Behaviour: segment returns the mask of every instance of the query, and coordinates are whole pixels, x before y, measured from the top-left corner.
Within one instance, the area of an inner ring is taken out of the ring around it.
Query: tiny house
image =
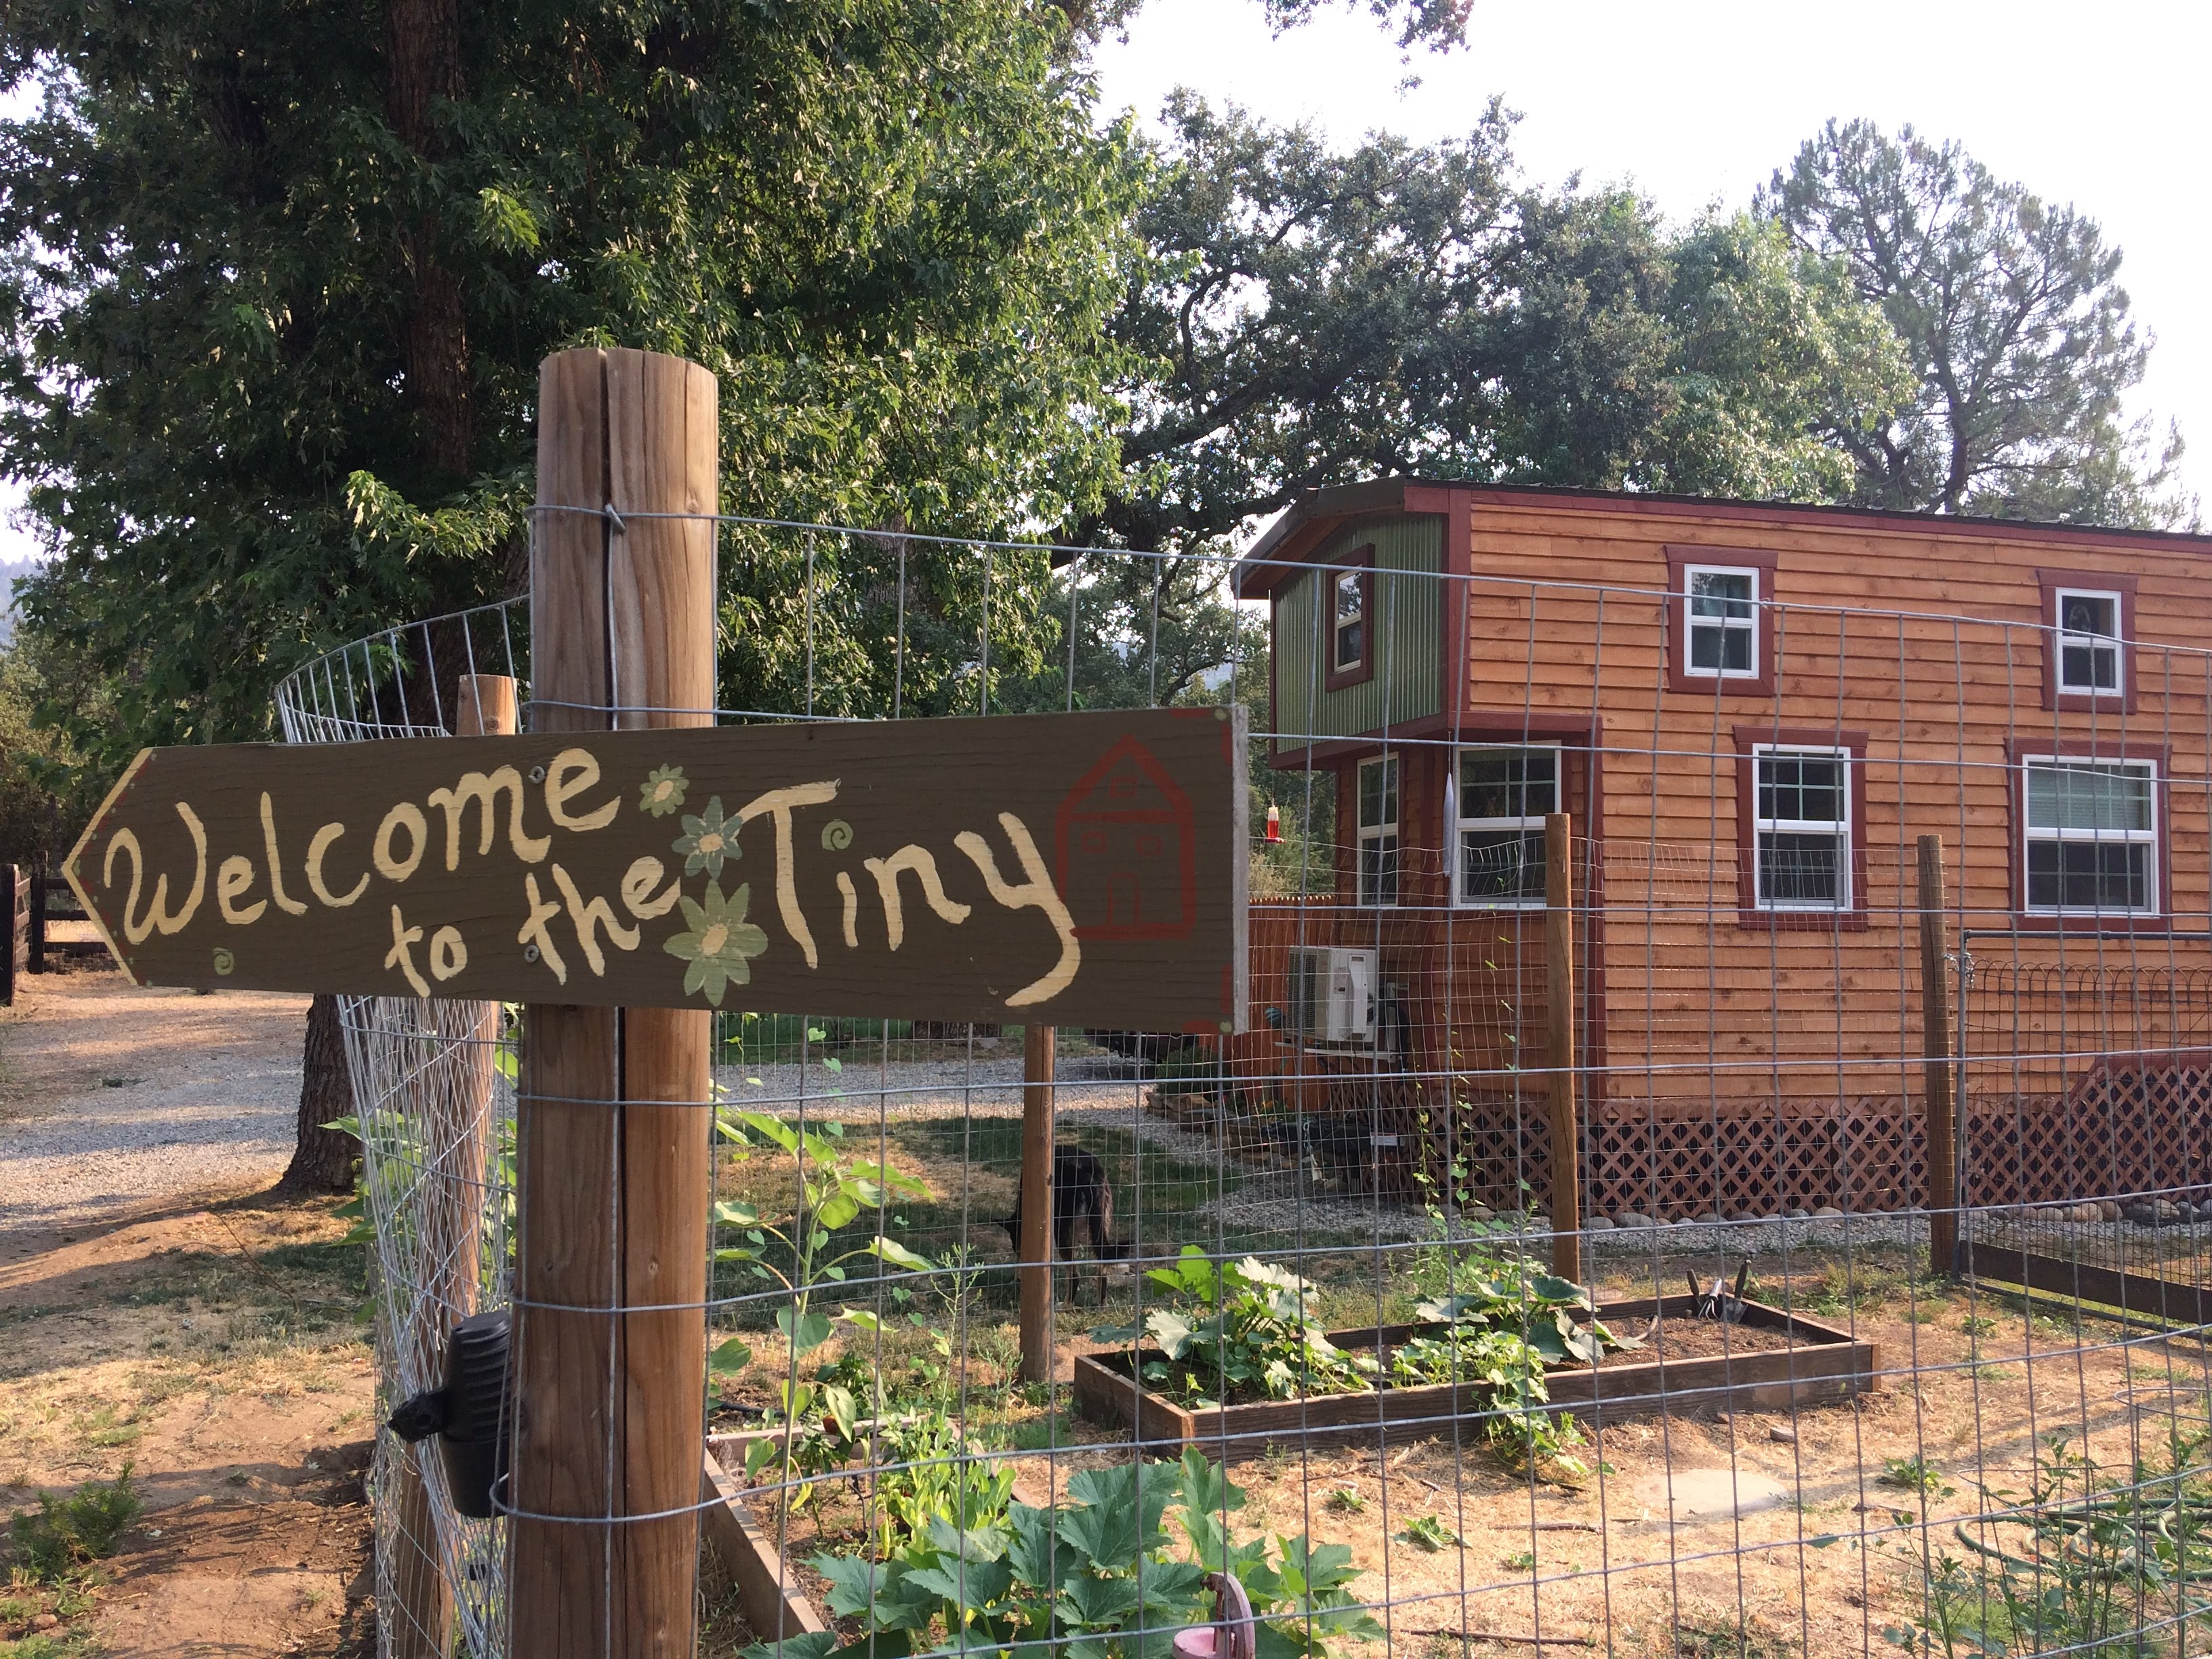
[[[1592,1211],[1669,1214],[1903,1206],[1923,1200],[1917,839],[1942,836],[1972,1169],[2005,1200],[2057,1195],[2112,1136],[2089,1120],[2155,1093],[2172,1119],[2129,1155],[2164,1178],[2208,1141],[2193,1036],[2212,889],[2210,539],[1883,512],[1395,480],[1310,493],[1270,525],[1234,569],[1235,593],[1270,615],[1270,762],[1334,798],[1333,879],[1318,896],[1254,907],[1252,1031],[1229,1048],[1244,1094],[1292,1108],[1368,1113],[1407,1172],[1470,1159],[1498,1194],[1544,1181],[1545,1029],[1546,816],[1571,815],[1580,1090]]]

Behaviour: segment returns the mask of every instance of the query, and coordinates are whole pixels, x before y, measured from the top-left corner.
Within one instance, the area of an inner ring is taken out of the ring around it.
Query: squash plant
[[[1378,1370],[1371,1356],[1340,1350],[1329,1341],[1316,1315],[1316,1288],[1287,1269],[1250,1256],[1237,1263],[1216,1263],[1195,1245],[1186,1245],[1176,1264],[1148,1272],[1147,1277],[1183,1305],[1149,1310],[1142,1326],[1099,1328],[1092,1335],[1101,1341],[1127,1341],[1148,1336],[1164,1358],[1144,1361],[1142,1376],[1155,1389],[1188,1404],[1203,1407],[1243,1398],[1290,1399],[1316,1394],[1369,1391]]]
[[[782,1659],[822,1659],[835,1650],[883,1659],[913,1654],[997,1656],[1066,1652],[1070,1659],[1165,1659],[1177,1629],[1211,1619],[1208,1571],[1230,1571],[1243,1583],[1258,1616],[1258,1659],[1325,1659],[1331,1638],[1370,1639],[1383,1632],[1348,1588],[1357,1575],[1348,1547],[1281,1537],[1232,1542],[1226,1520],[1246,1499],[1222,1470],[1193,1449],[1177,1464],[1142,1463],[1079,1472],[1068,1481],[1069,1503],[1044,1510],[1010,1501],[1000,1516],[964,1528],[940,1514],[885,1561],[821,1554],[811,1564],[830,1584],[830,1613],[862,1622],[859,1638],[841,1649],[836,1631],[784,1638]],[[1164,1517],[1180,1506],[1182,1552],[1171,1544]],[[748,1649],[744,1659],[775,1659],[774,1644]]]

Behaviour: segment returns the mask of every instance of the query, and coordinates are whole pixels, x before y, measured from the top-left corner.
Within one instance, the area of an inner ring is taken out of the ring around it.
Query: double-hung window
[[[2023,758],[2023,889],[2028,914],[2142,915],[2160,914],[2158,776],[2156,763],[2146,760],[2097,761],[2033,755]]]
[[[1517,748],[1485,746],[1464,748],[1457,755],[1455,903],[1504,908],[1541,906],[1547,900],[1545,816],[1559,809],[1559,750],[1557,747]]]
[[[2059,690],[2064,695],[2115,698],[2125,695],[2122,629],[2123,603],[2121,592],[2060,587],[2055,594]]]
[[[1681,647],[1684,675],[1696,678],[1750,679],[1759,676],[1759,574],[1758,568],[1688,564],[1683,568]]]
[[[1367,597],[1371,584],[1369,572],[1357,568],[1335,571],[1332,580],[1334,589],[1331,673],[1341,675],[1357,671],[1365,665],[1368,647],[1369,627]]]
[[[1854,766],[1850,749],[1756,745],[1752,752],[1754,797],[1752,823],[1755,908],[1771,911],[1849,911],[1853,906],[1852,794]]]
[[[1387,756],[1359,763],[1357,777],[1357,866],[1358,903],[1369,906],[1390,906],[1398,903],[1399,795],[1398,757]]]

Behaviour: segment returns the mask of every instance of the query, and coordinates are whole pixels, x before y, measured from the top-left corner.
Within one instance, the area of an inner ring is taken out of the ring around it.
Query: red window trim
[[[1865,766],[1868,735],[1864,731],[1740,724],[1732,729],[1736,751],[1739,926],[1760,931],[1838,933],[1869,929]],[[1852,907],[1830,911],[1769,910],[1758,907],[1756,897],[1755,776],[1754,750],[1764,745],[1847,751],[1850,817]]]
[[[2136,592],[2138,578],[2134,574],[2071,569],[2042,568],[2037,572],[2041,589],[2040,618],[2043,644],[2043,707],[2046,711],[2134,714],[2137,708]],[[2061,691],[2057,596],[2061,589],[2118,593],[2123,684],[2118,696]]]
[[[1775,552],[1753,549],[1668,544],[1663,549],[1669,570],[1662,636],[1666,649],[1666,684],[1668,691],[1702,696],[1773,696],[1776,683],[1775,580],[1779,556]],[[1686,569],[1692,566],[1726,569],[1747,569],[1759,572],[1756,673],[1747,678],[1689,672],[1684,661],[1686,647]]]
[[[1374,564],[1376,546],[1369,542],[1322,565],[1325,665],[1324,690],[1330,693],[1372,680],[1376,651]],[[1337,580],[1347,568],[1364,569],[1359,580],[1364,653],[1358,664],[1340,671],[1335,665],[1335,635],[1334,596]]]
[[[2174,928],[2171,826],[2172,766],[2170,744],[2081,738],[2012,737],[2005,745],[2009,780],[2008,898],[2015,932],[2097,936],[2168,933]],[[2025,857],[2025,761],[2032,755],[2072,761],[2148,760],[2157,763],[2158,883],[2161,908],[2154,915],[2126,916],[2063,915],[2030,913],[2027,908]]]

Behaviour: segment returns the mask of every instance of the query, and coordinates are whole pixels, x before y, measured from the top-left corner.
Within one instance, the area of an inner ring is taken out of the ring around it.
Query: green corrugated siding
[[[1316,604],[1327,586],[1309,572],[1285,584],[1278,601],[1273,643],[1276,693],[1281,705],[1273,721],[1279,733],[1346,737],[1435,714],[1440,710],[1443,519],[1420,515],[1341,529],[1325,544],[1315,562],[1325,565],[1370,541],[1374,544],[1376,629],[1382,647],[1372,679],[1334,692],[1322,690],[1327,637]],[[1291,752],[1298,744],[1279,740],[1278,753]]]

